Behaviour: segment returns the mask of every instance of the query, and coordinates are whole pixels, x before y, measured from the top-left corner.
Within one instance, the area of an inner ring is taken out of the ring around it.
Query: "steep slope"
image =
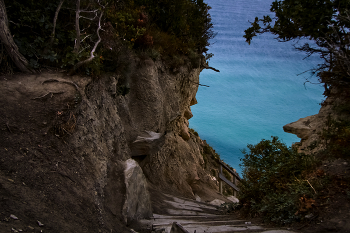
[[[58,232],[129,232],[125,226],[134,224],[138,219],[150,217],[152,213],[147,183],[158,189],[193,198],[195,193],[208,199],[219,196],[216,192],[217,187],[203,168],[204,162],[201,153],[201,141],[196,137],[192,137],[188,130],[188,120],[192,115],[189,107],[196,103],[195,95],[198,87],[200,68],[192,68],[184,66],[174,71],[159,61],[135,59],[135,68],[125,76],[118,74],[105,74],[98,78],[75,76],[66,76],[62,73],[49,71],[35,75],[20,74],[0,77],[0,148],[1,152],[0,167],[0,229],[4,232],[27,230]],[[132,158],[139,162],[140,166],[133,162]]]
[[[350,215],[349,211],[350,205],[350,162],[348,150],[349,144],[349,134],[347,134],[348,126],[346,126],[349,118],[348,105],[348,97],[339,95],[333,88],[331,97],[327,97],[322,106],[318,114],[299,119],[298,121],[285,125],[283,128],[285,132],[296,134],[302,140],[295,144],[299,152],[313,155],[320,160],[320,164],[314,173],[308,177],[315,179],[324,186],[322,190],[315,190],[315,204],[312,217],[307,223],[299,227],[304,232],[350,232]],[[345,122],[345,127],[341,124]]]

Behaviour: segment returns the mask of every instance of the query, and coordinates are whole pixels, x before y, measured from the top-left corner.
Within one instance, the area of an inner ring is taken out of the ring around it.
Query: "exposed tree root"
[[[53,79],[49,79],[44,81],[43,80],[42,85],[48,82],[58,82],[65,83],[71,85],[72,85],[77,89],[75,90],[79,90],[79,86],[75,83],[71,81],[63,80]]]
[[[32,100],[39,99],[43,98],[50,95],[50,98],[52,98],[54,94],[62,94],[66,92],[62,91],[60,92],[49,92],[43,95],[38,97],[32,98]]]

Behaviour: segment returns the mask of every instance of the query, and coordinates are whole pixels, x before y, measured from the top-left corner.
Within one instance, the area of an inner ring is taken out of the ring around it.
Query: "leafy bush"
[[[220,209],[222,209],[227,213],[231,213],[240,208],[240,207],[239,203],[226,202],[220,205]]]
[[[225,169],[223,169],[223,173],[225,177],[229,180],[231,180],[231,178],[232,178],[230,173]]]
[[[189,127],[189,131],[197,137],[199,137],[198,131],[197,133],[194,129],[190,128]]]
[[[19,1],[11,1],[5,0],[6,8],[9,21],[9,26],[15,42],[19,48],[19,51],[29,60],[30,64],[33,68],[38,68],[39,64],[45,64],[55,62],[57,62],[60,57],[60,51],[56,50],[57,46],[63,45],[59,42],[70,40],[69,30],[67,31],[63,28],[64,22],[58,22],[57,27],[56,36],[62,40],[54,40],[53,47],[49,48],[44,47],[50,39],[53,23],[52,23],[55,11],[59,1],[58,0],[52,1],[45,1],[41,0],[33,1],[26,1],[26,3]]]
[[[212,150],[212,148],[207,144],[205,144],[203,148],[203,153],[207,154],[211,154]]]
[[[248,144],[249,152],[243,151],[244,156],[241,160],[243,169],[243,178],[240,184],[239,198],[251,215],[259,215],[263,216],[265,220],[275,222],[281,224],[287,223],[300,219],[299,215],[295,213],[299,210],[300,201],[300,197],[313,198],[314,191],[306,177],[306,175],[314,169],[317,165],[316,161],[312,155],[308,155],[297,153],[297,150],[287,146],[276,137],[272,137],[272,140],[263,140],[255,145]]]
[[[216,171],[215,169],[211,169],[211,174],[214,178],[215,177],[217,176]]]
[[[329,156],[329,155],[337,157],[345,157],[349,156],[350,133],[350,121],[345,119],[346,120],[335,120],[333,119],[329,116],[326,123],[326,127],[324,128],[322,133],[321,135],[322,137],[325,141],[326,145],[326,149],[324,153]]]
[[[138,7],[131,3],[128,7],[124,7],[122,11],[118,10],[116,5],[113,5],[107,9],[106,14],[108,20],[115,29],[117,37],[118,37],[126,44],[131,48],[133,48],[136,41],[141,39],[140,38],[144,35],[146,31],[147,18],[146,14],[142,12],[142,8]]]
[[[144,9],[148,14],[152,23],[150,24],[151,28],[164,32],[170,36],[165,40],[172,40],[173,35],[177,39],[176,43],[171,43],[172,46],[177,48],[179,53],[186,54],[188,48],[198,51],[200,54],[207,51],[206,47],[209,46],[209,40],[215,36],[212,30],[211,18],[209,13],[210,7],[201,0],[180,0],[176,1],[170,0],[134,0],[135,4],[146,7]]]

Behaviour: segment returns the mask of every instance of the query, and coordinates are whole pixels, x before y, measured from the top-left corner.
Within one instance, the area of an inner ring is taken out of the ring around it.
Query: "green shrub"
[[[212,148],[207,144],[205,144],[203,148],[203,153],[207,154],[211,154],[212,150]]]
[[[243,151],[244,156],[241,160],[243,169],[243,178],[240,184],[239,198],[251,215],[259,215],[263,216],[265,220],[281,224],[288,223],[300,219],[300,215],[296,214],[299,208],[299,203],[300,197],[312,198],[315,193],[309,182],[305,177],[309,173],[316,167],[317,163],[313,156],[297,153],[297,150],[287,146],[276,137],[272,137],[272,140],[263,140],[255,145],[248,144],[249,152]]]
[[[226,196],[232,196],[233,195],[233,191],[232,188],[225,183],[223,185],[223,195]]]
[[[193,60],[192,66],[198,66],[198,57],[207,52],[210,39],[214,37],[209,11],[210,7],[202,1],[182,0],[177,1],[167,0],[135,0],[131,1],[121,0],[106,0],[102,2],[107,6],[102,9],[95,1],[81,0],[81,8],[87,11],[82,11],[79,22],[80,28],[80,39],[81,43],[79,49],[75,48],[77,36],[75,25],[76,1],[65,1],[59,11],[54,37],[51,37],[53,28],[53,20],[60,0],[45,1],[41,0],[32,1],[4,0],[9,21],[9,28],[12,34],[21,54],[28,60],[31,67],[38,68],[49,66],[70,69],[79,62],[91,57],[90,52],[99,38],[96,32],[98,27],[98,18],[92,13],[96,10],[103,15],[99,34],[101,41],[95,50],[93,62],[80,67],[77,71],[90,75],[99,74],[103,72],[120,72],[119,66],[123,66],[123,52],[127,48],[136,55],[135,51],[145,51],[154,61],[161,57],[169,61],[174,67],[188,63],[188,57]],[[9,57],[2,58],[0,73],[11,73],[13,65],[8,63]]]
[[[325,141],[326,145],[326,149],[324,152],[325,154],[334,156],[339,157],[344,157],[349,156],[350,152],[349,150],[350,140],[350,121],[345,119],[346,120],[335,120],[333,119],[329,116],[326,123],[326,126],[323,131],[321,135],[321,136]]]
[[[223,169],[223,173],[225,177],[229,180],[231,180],[231,176],[229,172],[225,169]]]
[[[231,213],[240,208],[240,207],[239,203],[226,202],[220,205],[220,209],[222,209],[227,213]]]
[[[154,61],[158,60],[160,58],[160,54],[158,50],[154,49],[149,49],[147,50],[146,51],[147,55]],[[198,136],[198,132],[197,135],[195,136]]]
[[[197,133],[194,129],[190,128],[189,127],[189,131],[197,137],[199,137],[198,131]]]
[[[211,154],[211,158],[214,160],[220,160],[220,155],[215,152]]]
[[[215,177],[217,176],[216,171],[215,169],[211,169],[211,174],[214,178]]]

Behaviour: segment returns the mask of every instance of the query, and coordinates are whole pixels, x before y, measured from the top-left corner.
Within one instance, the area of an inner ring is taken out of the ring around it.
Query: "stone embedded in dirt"
[[[14,216],[16,215],[11,214],[10,217],[11,218],[15,220],[18,220],[18,217]]]
[[[201,202],[201,199],[196,193],[195,197],[196,201]]]
[[[239,199],[233,196],[229,196],[226,198],[234,203],[239,203]]]
[[[40,227],[41,227],[45,225],[43,224],[39,221],[37,221],[37,222]]]
[[[307,215],[304,217],[307,219],[312,219],[314,216],[312,213]]]

